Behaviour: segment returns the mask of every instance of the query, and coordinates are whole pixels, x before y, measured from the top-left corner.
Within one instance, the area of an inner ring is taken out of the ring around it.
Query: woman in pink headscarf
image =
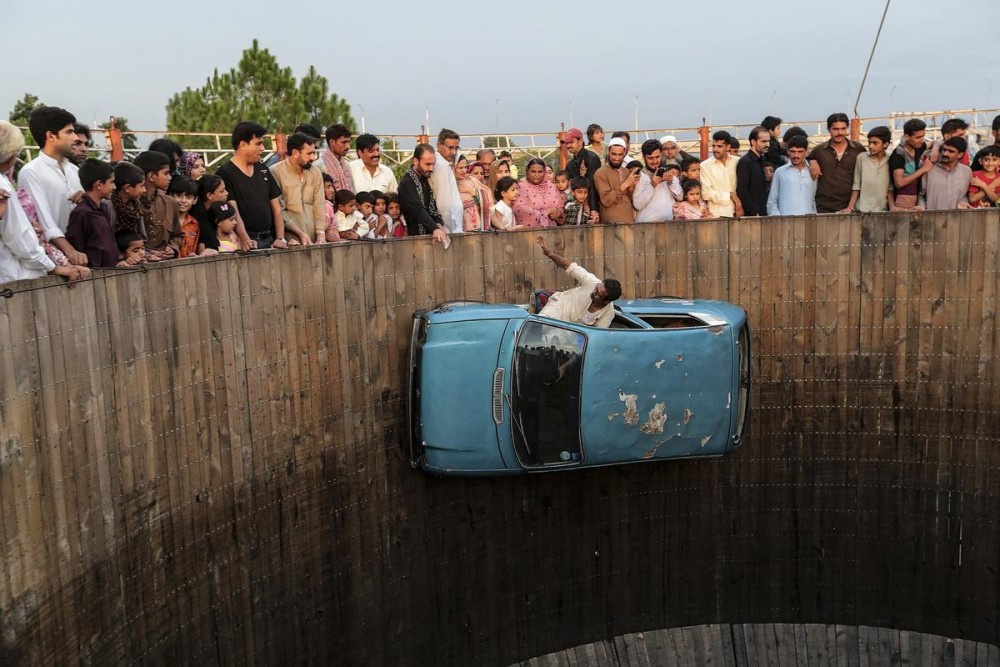
[[[466,156],[459,155],[455,160],[454,169],[457,184],[463,205],[463,231],[481,231],[489,226],[488,219],[490,209],[493,203],[491,195],[484,186],[474,177],[469,174],[468,163]]]
[[[562,223],[565,198],[552,181],[546,180],[545,162],[537,157],[527,162],[526,177],[519,182],[518,197],[513,208],[516,224],[525,227],[553,227]]]

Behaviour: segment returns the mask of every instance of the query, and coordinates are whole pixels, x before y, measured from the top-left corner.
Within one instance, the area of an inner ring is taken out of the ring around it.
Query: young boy
[[[355,196],[357,206],[360,219],[357,230],[359,238],[372,238],[370,233],[377,224],[377,217],[374,212],[375,197],[369,192],[358,192]]]
[[[696,180],[700,181],[700,160],[694,157],[683,158],[680,165],[682,177],[681,183],[688,180]]]
[[[143,171],[130,162],[119,162],[114,167],[115,189],[111,197],[111,216],[112,228],[116,231],[130,231],[142,237],[145,233],[141,210],[138,201],[145,191]]]
[[[325,208],[325,213],[326,231],[325,240],[328,242],[335,242],[343,240],[338,233],[336,222],[336,209],[334,204],[335,200],[336,189],[332,177],[324,172],[323,173]]]
[[[137,266],[146,262],[146,257],[144,241],[138,233],[127,230],[119,230],[115,235],[116,245],[119,251],[119,260],[116,266]]]
[[[565,204],[564,224],[571,225],[594,224],[599,223],[599,215],[597,211],[591,209],[589,205],[589,182],[584,178],[579,177],[572,180],[571,187],[573,200]]]
[[[974,207],[996,207],[1000,198],[1000,159],[1000,147],[992,145],[980,150],[976,155],[976,159],[983,169],[973,172],[968,195],[970,205]]]
[[[868,153],[859,155],[855,165],[853,186],[848,205],[844,212],[850,213],[856,210],[863,212],[882,212],[895,209],[890,183],[890,174],[886,150],[891,140],[891,130],[885,126],[877,126],[868,133]]]
[[[359,229],[360,220],[356,210],[357,206],[355,194],[348,190],[344,189],[336,190],[335,197],[335,202],[337,210],[335,218],[335,227],[341,239],[352,240],[356,240],[360,238]]]
[[[178,215],[176,202],[164,194],[171,180],[170,161],[167,155],[156,151],[146,151],[136,156],[133,163],[143,171],[145,191],[138,201],[145,223],[146,250],[150,260],[171,259],[178,257],[183,235],[178,223]]]
[[[569,174],[566,170],[562,170],[555,173],[554,182],[557,188],[564,196],[566,203],[573,201],[573,195],[570,186],[570,179]]]
[[[89,266],[93,268],[106,268],[113,267],[118,263],[119,252],[116,245],[110,218],[103,202],[112,196],[115,189],[114,172],[110,164],[93,158],[88,158],[80,165],[79,178],[85,193],[79,204],[70,213],[66,236],[70,244],[86,254]]]
[[[167,192],[176,202],[178,211],[177,220],[183,235],[179,251],[179,258],[197,255],[197,249],[200,233],[200,226],[197,220],[189,213],[197,199],[197,185],[185,176],[177,175],[171,179]]]

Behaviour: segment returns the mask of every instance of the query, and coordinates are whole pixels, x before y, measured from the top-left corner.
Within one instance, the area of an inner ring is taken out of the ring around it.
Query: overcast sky
[[[494,132],[497,108],[502,133],[557,131],[560,121],[582,127],[596,121],[608,129],[634,128],[634,99],[638,94],[640,127],[696,127],[706,115],[715,124],[756,122],[769,113],[791,120],[817,120],[836,110],[850,113],[884,6],[883,0],[770,0],[634,0],[627,2],[517,0],[495,3],[457,0],[356,2],[348,3],[312,0],[278,3],[259,0],[113,4],[50,0],[6,3],[0,112],[3,118],[26,91],[48,104],[66,107],[87,124],[113,114],[127,116],[133,129],[164,129],[166,102],[174,92],[203,85],[214,68],[231,69],[255,37],[299,78],[312,63],[330,82],[332,90],[348,100],[359,123],[363,111],[369,132],[417,134],[429,107],[432,130],[445,125],[465,134]],[[997,20],[997,0],[893,0],[859,108],[862,116],[882,115],[891,110],[990,108],[1000,100],[1000,77],[981,59],[988,50],[980,40]]]

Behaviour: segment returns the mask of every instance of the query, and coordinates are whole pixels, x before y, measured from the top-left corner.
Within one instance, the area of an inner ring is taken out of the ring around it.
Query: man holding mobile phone
[[[594,185],[598,193],[600,218],[602,222],[630,224],[635,221],[635,211],[632,204],[632,195],[639,180],[638,170],[629,170],[624,165],[627,149],[626,142],[620,138],[614,138],[608,144],[608,154],[606,162],[594,175]]]
[[[682,193],[679,176],[679,166],[672,164],[663,164],[661,144],[657,139],[648,139],[640,146],[645,166],[641,171],[637,185],[632,197],[633,205],[637,212],[635,222],[649,222],[673,220],[673,204],[682,199]]]

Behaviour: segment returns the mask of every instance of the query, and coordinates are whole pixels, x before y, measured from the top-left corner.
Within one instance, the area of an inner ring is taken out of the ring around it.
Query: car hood
[[[427,463],[437,468],[462,469],[505,468],[497,443],[496,426],[492,417],[493,376],[498,364],[498,350],[509,321],[505,319],[431,322],[426,329],[426,339],[422,348],[421,375],[421,432]]]
[[[732,328],[728,325],[707,328],[668,330],[649,332],[622,332],[622,337],[596,337],[588,347],[584,371],[584,387],[581,406],[582,434],[587,460],[593,463],[634,460],[657,457],[718,454],[726,451],[733,396],[732,349]],[[644,339],[641,345],[625,336],[638,336]]]

